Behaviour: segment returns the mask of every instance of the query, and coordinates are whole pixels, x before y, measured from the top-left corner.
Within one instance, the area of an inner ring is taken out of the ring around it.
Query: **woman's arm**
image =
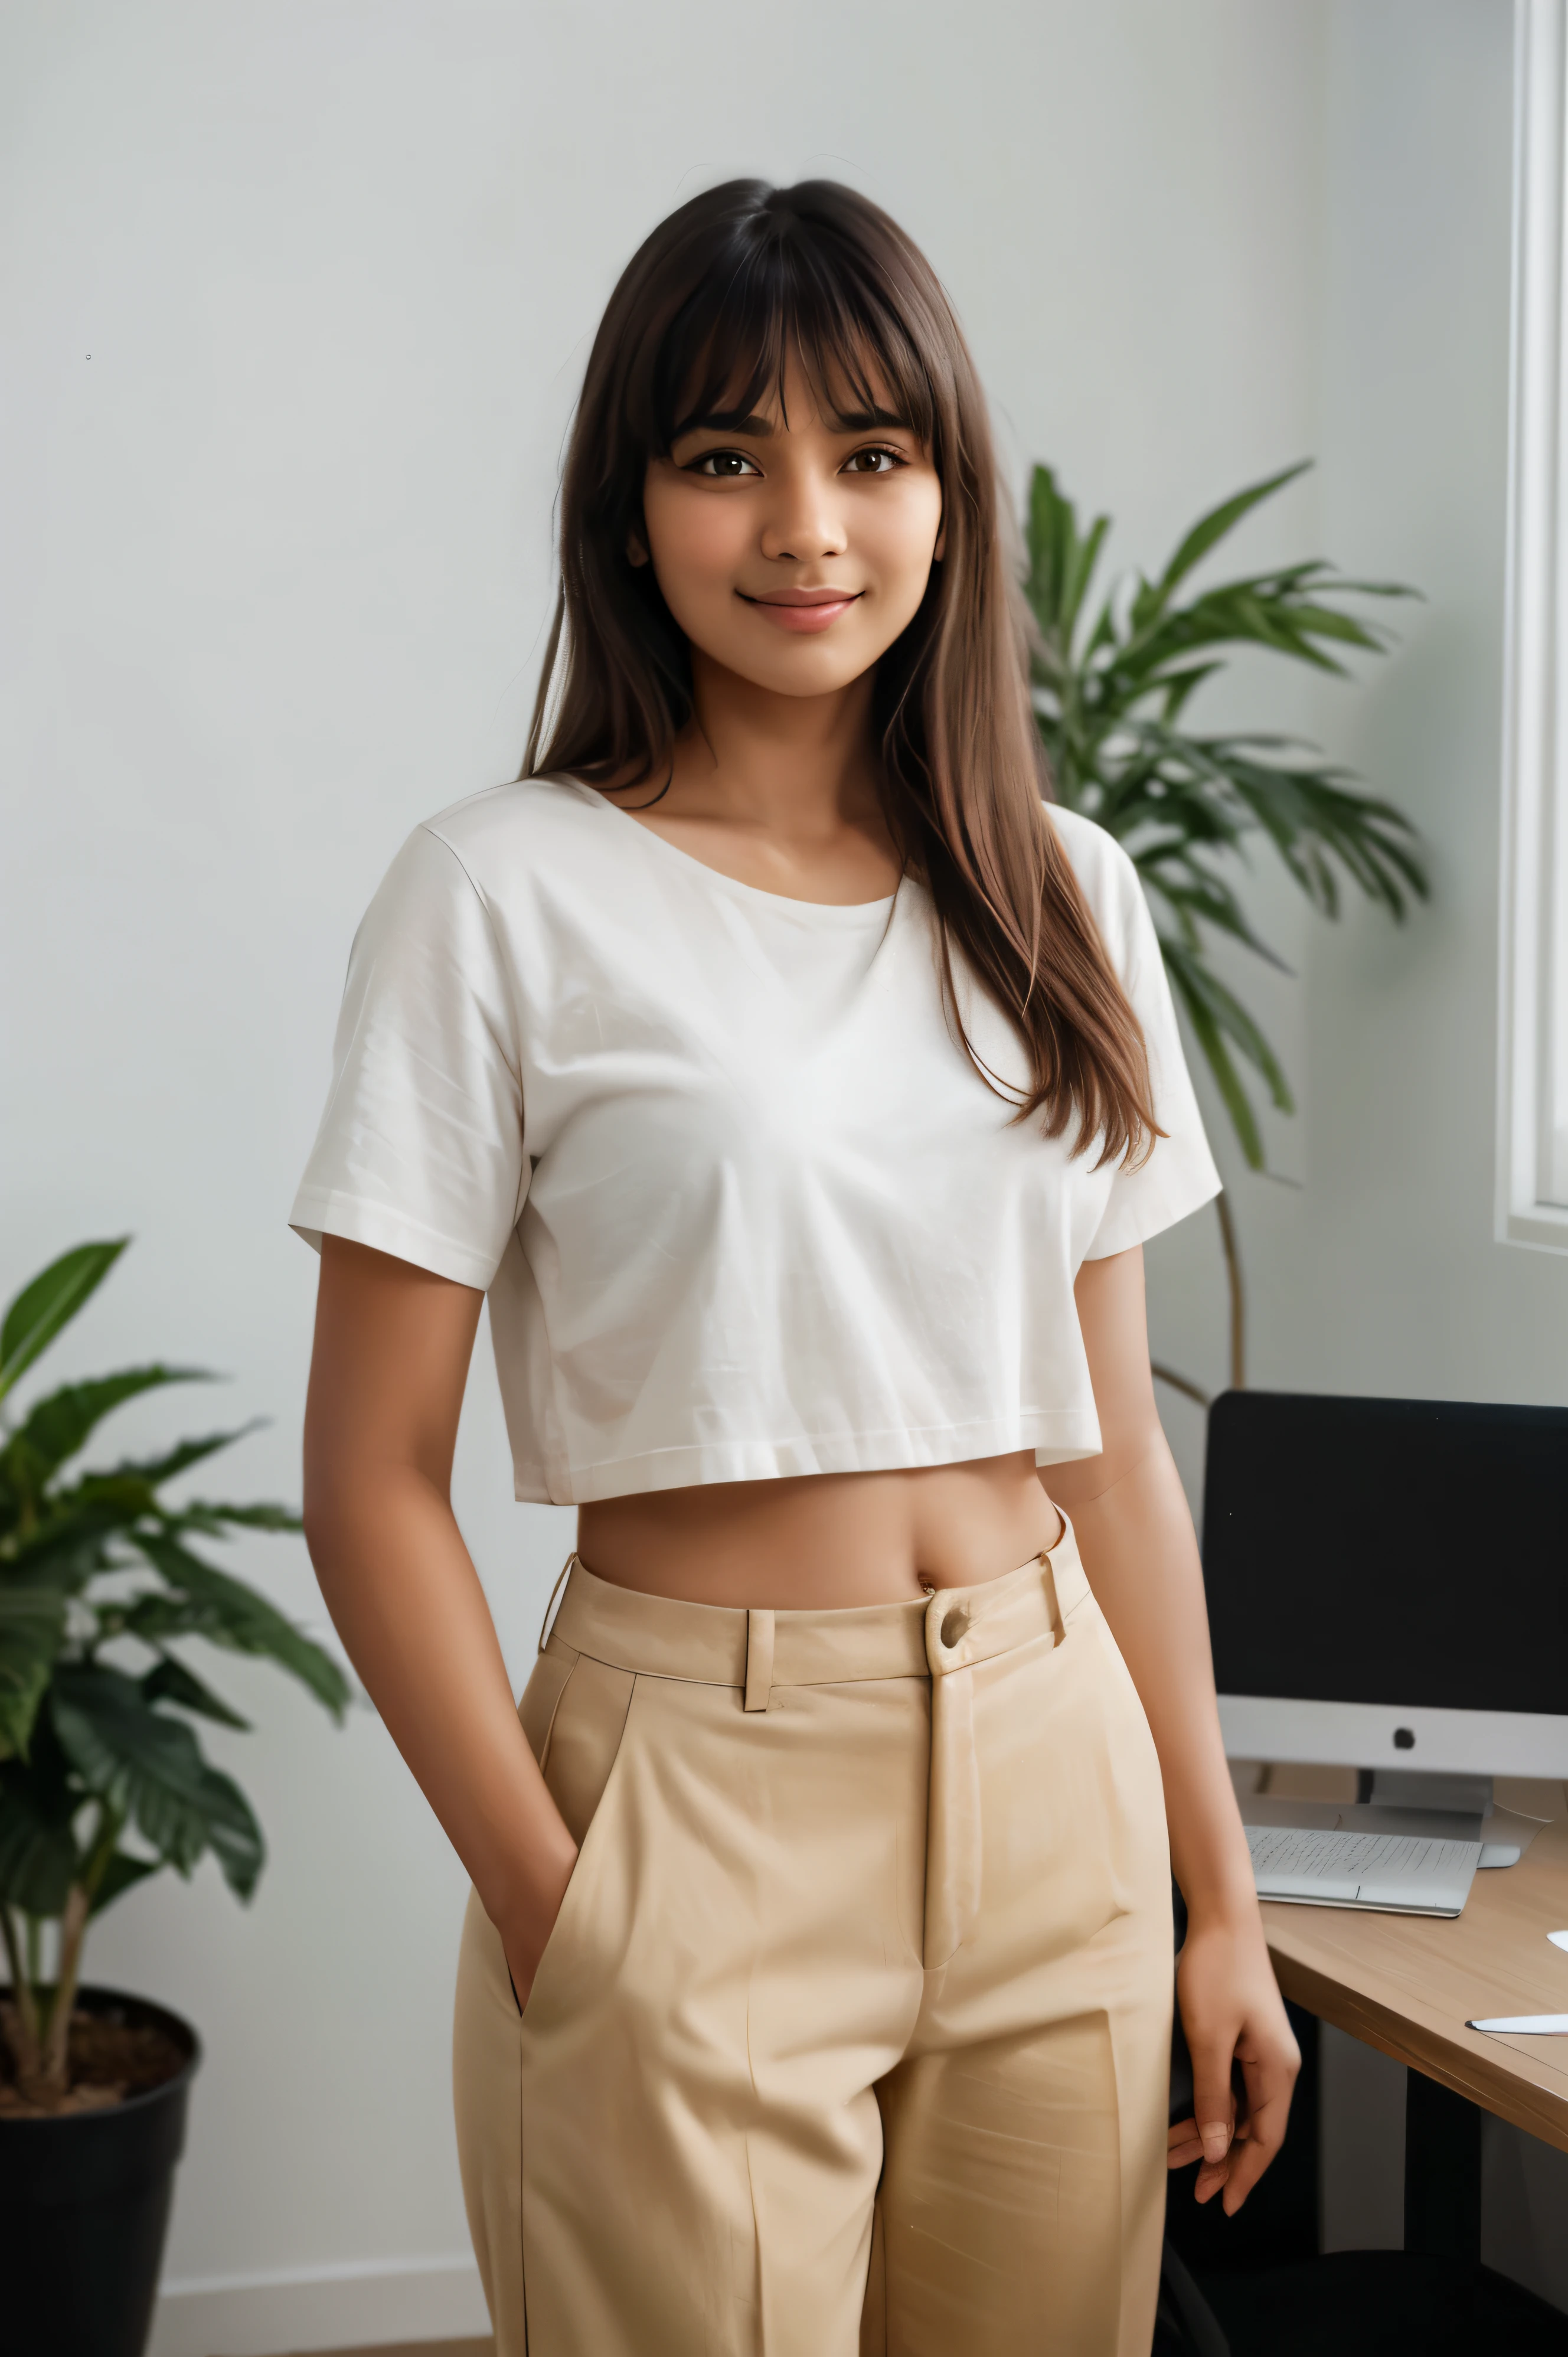
[[[1171,2167],[1203,2157],[1196,2190],[1201,2201],[1223,2187],[1226,2212],[1236,2212],[1281,2146],[1300,2059],[1267,1954],[1246,1842],[1225,1759],[1219,1722],[1201,1572],[1191,1516],[1155,1408],[1147,1346],[1142,1250],[1137,1248],[1082,1265],[1075,1294],[1101,1429],[1101,1456],[1049,1468],[1044,1477],[1051,1496],[1073,1520],[1089,1581],[1131,1673],[1153,1731],[1163,1773],[1174,1870],[1187,1903],[1189,1921],[1178,1973],[1178,1996],[1195,2073],[1195,2117],[1172,2131]],[[1237,2124],[1232,2061],[1240,2065],[1246,2113]]]
[[[501,1937],[520,2002],[525,2000],[577,1854],[523,1736],[490,1613],[450,1506],[449,1481],[458,1419],[482,1295],[365,1246],[325,1238],[305,1434],[305,1523],[308,1547],[333,1623],[389,1730],[470,1875],[482,1903]]]

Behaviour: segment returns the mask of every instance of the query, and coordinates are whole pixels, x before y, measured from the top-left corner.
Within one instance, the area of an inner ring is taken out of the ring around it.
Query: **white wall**
[[[1202,503],[1315,448],[1326,462],[1245,544],[1261,559],[1304,545],[1421,581],[1434,601],[1373,691],[1326,702],[1316,724],[1418,813],[1440,853],[1441,907],[1402,940],[1359,916],[1318,941],[1282,900],[1283,938],[1311,951],[1308,990],[1271,985],[1270,1013],[1305,1089],[1305,1118],[1271,1134],[1305,1193],[1242,1184],[1262,1379],[1556,1396],[1563,1275],[1489,1243],[1493,882],[1506,221],[1506,26],[1503,0],[1191,0],[800,2],[788,24],[698,0],[546,7],[519,0],[14,0],[0,23],[0,158],[13,258],[0,327],[11,348],[0,719],[6,784],[4,1289],[74,1239],[132,1228],[137,1247],[59,1357],[62,1373],[156,1351],[234,1372],[220,1412],[274,1416],[226,1477],[244,1493],[293,1493],[314,1266],[281,1222],[318,1107],[349,934],[383,865],[416,817],[515,768],[542,639],[553,471],[588,336],[620,262],[663,210],[729,172],[839,174],[886,201],[931,252],[971,331],[1015,467],[1048,456],[1084,501],[1118,513],[1117,558],[1155,561]],[[257,1796],[274,1854],[257,1904],[240,1911],[209,1874],[134,1893],[102,1927],[94,1969],[187,2010],[208,2040],[171,2244],[165,2355],[408,2337],[475,2319],[446,2096],[446,2018],[462,1878],[371,1715],[339,1736],[274,1678],[228,1674],[261,1731],[216,1746]],[[464,1428],[459,1502],[520,1681],[569,1528],[564,1514],[513,1507],[487,1369]],[[1163,1352],[1216,1378],[1221,1318],[1207,1222],[1155,1256],[1155,1330]],[[247,1551],[244,1566],[299,1614],[317,1612],[304,1552],[284,1541]],[[127,1437],[213,1417],[203,1399],[126,1415]],[[1306,707],[1260,681],[1236,692],[1288,726]]]

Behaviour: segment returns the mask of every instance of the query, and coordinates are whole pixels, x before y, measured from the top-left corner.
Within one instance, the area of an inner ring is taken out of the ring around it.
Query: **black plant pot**
[[[162,2030],[187,2058],[172,2080],[113,2107],[41,2119],[0,2118],[0,2342],[18,2357],[143,2357],[152,2319],[177,2163],[183,2147],[188,2090],[200,2053],[195,2032],[177,2017],[140,1998],[106,1989],[82,1988],[76,2002],[83,2011]]]

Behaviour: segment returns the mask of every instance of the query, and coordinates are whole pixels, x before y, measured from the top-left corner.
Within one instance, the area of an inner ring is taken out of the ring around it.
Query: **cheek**
[[[941,497],[940,484],[925,481],[910,484],[897,498],[869,504],[862,543],[866,555],[880,576],[886,595],[912,615],[925,588],[941,522]]]
[[[729,595],[737,561],[746,543],[746,522],[738,511],[742,503],[719,498],[682,497],[678,493],[645,499],[645,516],[651,562],[668,600],[714,594]]]

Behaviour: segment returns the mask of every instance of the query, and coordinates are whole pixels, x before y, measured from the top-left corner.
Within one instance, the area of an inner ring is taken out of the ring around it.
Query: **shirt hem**
[[[692,1444],[579,1466],[515,1469],[515,1496],[518,1501],[577,1505],[616,1497],[725,1482],[844,1473],[924,1469],[1031,1449],[1038,1466],[1100,1454],[1102,1444],[1096,1420],[1077,1410],[1061,1410],[955,1426],[887,1429],[762,1443]]]

